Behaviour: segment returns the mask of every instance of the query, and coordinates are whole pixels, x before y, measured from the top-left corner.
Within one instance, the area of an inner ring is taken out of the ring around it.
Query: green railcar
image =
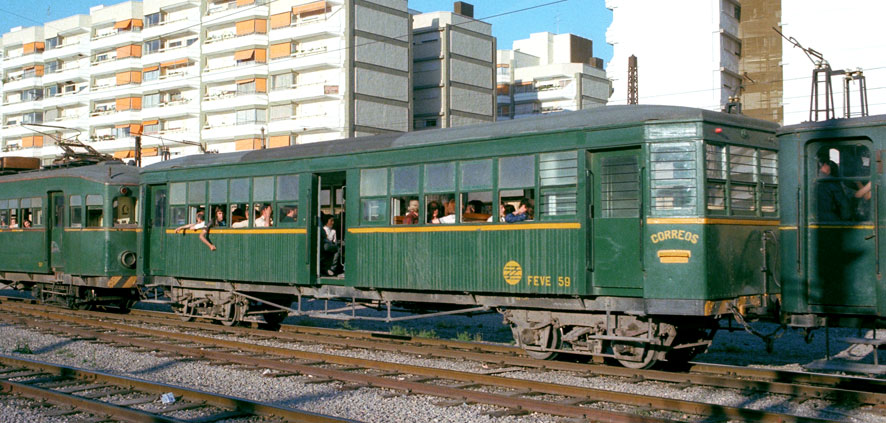
[[[786,323],[795,327],[809,329],[827,326],[882,327],[886,324],[886,285],[882,277],[884,262],[883,225],[884,195],[880,189],[883,183],[883,152],[886,147],[886,115],[806,123],[782,128],[778,135],[782,155],[779,172],[782,178],[780,189],[783,207],[781,222],[781,276]]]
[[[141,173],[145,224],[138,267],[152,286],[163,287],[184,317],[212,317],[230,324],[262,314],[271,322],[283,317],[272,304],[288,304],[297,297],[338,298],[384,306],[396,303],[422,309],[499,309],[511,325],[517,342],[535,357],[547,358],[563,351],[614,358],[631,367],[649,366],[660,360],[684,360],[707,348],[720,315],[763,312],[778,301],[778,287],[772,280],[778,222],[776,124],[738,116],[687,108],[660,106],[614,106],[597,109],[470,127],[369,137],[247,152],[187,157],[149,166]],[[175,232],[175,228],[194,223],[199,211],[210,217],[220,210],[224,222],[207,230],[214,252],[198,238],[201,231]],[[518,207],[524,198],[535,208],[529,219],[516,223],[503,222],[499,211],[506,206]],[[330,216],[342,247],[328,247],[320,216]],[[330,249],[337,249],[344,274],[328,266]],[[270,228],[255,222],[267,204],[272,211]]]
[[[115,161],[80,167],[62,167],[0,175],[0,280],[19,289],[29,289],[39,300],[85,309],[98,305],[127,309],[139,299],[136,273],[137,209],[138,169]]]

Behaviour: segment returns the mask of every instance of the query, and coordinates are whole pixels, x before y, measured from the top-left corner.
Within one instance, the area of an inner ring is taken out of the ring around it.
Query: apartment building
[[[61,150],[34,130],[76,138],[99,150],[123,159],[134,156],[135,135],[141,136],[145,164],[170,156],[196,153],[203,149],[226,152],[409,130],[412,123],[411,77],[412,71],[410,17],[404,0],[147,0],[93,7],[88,15],[77,15],[35,27],[13,29],[2,37],[2,90],[0,154],[40,157],[50,162]],[[52,124],[64,129],[24,127],[22,123]]]
[[[543,32],[531,34],[528,39],[514,41],[512,50],[497,50],[497,120],[515,119],[534,115],[578,110],[606,105],[611,92],[611,83],[603,69],[602,59],[594,57],[592,41],[572,34],[556,34]]]
[[[473,6],[463,2],[455,2],[455,12],[434,12],[413,15],[414,109],[414,121],[413,126],[415,130],[453,127],[495,121],[495,78],[494,74],[496,43],[488,23],[473,19]]]

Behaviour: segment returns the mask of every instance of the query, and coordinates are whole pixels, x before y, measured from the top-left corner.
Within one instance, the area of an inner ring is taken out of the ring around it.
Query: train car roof
[[[640,124],[653,121],[706,121],[740,126],[774,132],[779,127],[776,123],[735,115],[694,108],[674,106],[632,105],[628,106],[608,106],[542,116],[453,128],[360,137],[358,143],[351,139],[344,139],[285,147],[218,154],[191,155],[146,166],[142,171],[148,173],[184,168],[281,160],[285,159],[343,155],[400,148],[529,135],[553,132]]]
[[[139,172],[137,167],[127,165],[119,161],[108,161],[92,165],[82,166],[63,167],[41,170],[26,171],[7,175],[0,176],[0,183],[4,183],[37,179],[60,178],[77,178],[84,179],[104,184],[112,184],[137,185],[139,181]]]
[[[782,127],[777,131],[777,135],[781,135],[799,132],[817,131],[821,130],[873,126],[886,126],[886,115],[875,115],[852,118],[833,119],[822,121],[806,122]]]

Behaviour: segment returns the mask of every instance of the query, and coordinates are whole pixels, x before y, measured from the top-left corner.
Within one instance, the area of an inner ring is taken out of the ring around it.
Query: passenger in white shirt
[[[182,232],[183,235],[186,230],[202,230],[199,236],[200,240],[212,251],[215,251],[217,248],[209,241],[207,237],[209,229],[204,219],[204,213],[202,210],[196,213],[196,223],[183,225],[175,229],[174,233]]]

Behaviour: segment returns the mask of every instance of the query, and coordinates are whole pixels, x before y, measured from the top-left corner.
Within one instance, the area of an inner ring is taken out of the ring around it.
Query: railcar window
[[[388,168],[380,168],[378,169],[361,169],[360,184],[361,210],[361,221],[364,223],[384,223],[388,222],[387,198],[388,192]],[[380,198],[366,198],[368,197],[382,197]]]
[[[9,224],[8,200],[0,200],[0,228],[7,228]]]
[[[813,190],[813,220],[817,222],[871,221],[871,156],[869,148],[865,145],[844,143],[839,145],[827,145],[819,147],[811,159],[815,162],[809,164],[816,167],[809,172],[812,179],[810,185]]]
[[[75,228],[83,228],[83,208],[82,210],[83,202],[81,195],[75,195],[70,197],[69,201],[70,205],[70,227]]]
[[[228,180],[209,180],[208,200],[209,204],[209,213],[205,216],[206,222],[213,226],[217,226],[222,227],[229,226],[229,221],[227,217],[228,209],[227,203],[228,191]]]
[[[21,199],[21,217],[22,221],[19,225],[24,226],[26,221],[32,227],[38,227],[43,226],[42,197],[34,197],[32,198],[25,198]]]
[[[456,223],[456,217],[458,206],[455,194],[455,163],[450,162],[425,165],[424,180],[424,186],[426,210],[426,222],[432,224],[437,224],[442,223],[451,224]]]
[[[247,178],[235,179],[230,180],[229,191],[229,197],[231,213],[229,221],[231,222],[231,228],[245,228],[249,226],[251,214],[249,206],[251,187],[251,179]]]
[[[477,192],[469,192],[461,194],[462,213],[462,222],[467,223],[484,223],[488,221],[493,221],[493,198],[492,191],[479,191]]]
[[[137,199],[133,197],[116,197],[113,201],[113,214],[114,212],[113,221],[115,227],[132,226],[136,225],[138,222],[136,213],[137,209]]]
[[[541,190],[539,210],[542,218],[558,216],[574,216],[577,211],[577,178],[578,172],[577,151],[565,152],[539,154],[539,179]]]
[[[187,199],[186,194],[187,187],[186,183],[171,183],[170,186],[170,204],[176,205],[181,204],[186,204]]]
[[[504,157],[499,159],[499,188],[518,188],[535,186],[535,156],[531,156]]]
[[[448,163],[438,163],[425,165],[425,181],[424,188],[425,192],[447,192],[452,193],[455,189],[455,163],[450,162]]]
[[[705,163],[706,173],[705,192],[706,210],[711,214],[750,215],[771,215],[777,212],[777,152],[770,150],[756,149],[752,147],[705,144]]]
[[[9,199],[9,228],[18,228],[21,226],[21,222],[19,218],[19,199]]]
[[[206,185],[207,185],[206,181],[188,182],[188,222],[193,224],[196,223],[196,219],[197,213],[205,210],[206,199],[207,197]],[[210,216],[206,216],[204,211],[204,219],[208,219]]]
[[[459,186],[462,193],[460,198],[462,211],[461,223],[482,223],[494,221],[493,214],[493,163],[491,159],[465,161],[459,163]]]
[[[631,218],[640,216],[640,202],[642,193],[640,191],[640,177],[638,156],[632,154],[627,156],[612,156],[603,158],[601,165],[601,178],[602,218]]]
[[[158,189],[154,191],[153,190],[154,210],[152,226],[158,228],[166,226],[166,208],[167,198],[165,189]]]
[[[277,216],[273,216],[273,207],[272,203],[274,198],[274,176],[269,176],[265,177],[259,177],[253,178],[253,200],[255,201],[253,212],[253,227],[267,227],[274,226],[276,222]],[[271,209],[267,213],[265,209]]]
[[[417,224],[422,221],[420,204],[418,195],[419,191],[420,171],[420,166],[403,166],[391,168],[391,182],[390,191],[393,196],[391,200],[392,223],[396,225],[403,224]]]
[[[170,218],[171,216],[170,226],[174,226],[177,227],[188,223],[187,193],[187,183],[172,183],[170,186],[170,193],[169,198],[170,206]]]
[[[299,181],[298,175],[281,175],[277,177],[276,199],[277,203],[278,217],[280,224],[286,226],[294,226],[298,221],[298,205]]]
[[[670,142],[668,143],[655,143],[650,145],[650,183],[651,211],[653,215],[677,215],[694,213],[696,208],[696,148],[693,142]]]
[[[104,227],[103,214],[103,195],[86,195],[86,211],[87,227]]]
[[[464,190],[492,190],[492,159],[482,160],[468,161],[460,163],[460,172],[461,180],[460,187]]]

